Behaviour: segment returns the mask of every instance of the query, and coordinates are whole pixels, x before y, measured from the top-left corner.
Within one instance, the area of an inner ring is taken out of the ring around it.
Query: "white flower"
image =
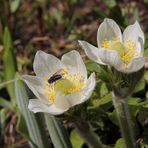
[[[112,66],[119,71],[125,73],[130,73],[135,72],[142,68],[144,65],[144,59],[143,55],[144,49],[143,50],[144,42],[144,35],[142,31],[138,22],[136,21],[133,25],[129,25],[124,31],[122,36],[119,26],[116,23],[116,22],[111,19],[104,19],[104,22],[99,26],[97,34],[97,38],[98,48],[92,45],[85,41],[79,41],[80,44],[84,50],[87,56],[92,60],[100,64],[106,65],[110,65]]]
[[[35,72],[36,76],[24,75],[22,78],[38,99],[30,99],[29,102],[28,108],[35,113],[38,112],[46,112],[55,115],[61,114],[66,111],[71,107],[75,105],[79,104],[87,100],[90,96],[95,86],[95,75],[93,72],[91,75],[87,80],[87,73],[86,68],[81,58],[79,53],[74,50],[68,53],[67,53],[62,56],[61,61],[57,58],[56,57],[46,53],[42,51],[38,51],[35,56],[33,67]]]

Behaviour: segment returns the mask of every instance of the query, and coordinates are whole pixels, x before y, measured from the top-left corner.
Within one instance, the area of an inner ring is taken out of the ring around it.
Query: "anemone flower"
[[[87,100],[90,96],[95,86],[95,75],[93,72],[87,80],[87,73],[86,68],[80,55],[77,51],[73,50],[73,51],[67,53],[62,56],[61,60],[60,60],[54,56],[46,53],[42,51],[37,51],[34,61],[33,66],[36,76],[27,75],[23,75],[22,78],[37,98],[38,99],[30,99],[29,102],[28,108],[35,113],[38,112],[46,112],[55,115],[61,114],[66,111],[71,107],[81,103]]]
[[[97,40],[98,48],[92,45],[85,41],[79,41],[80,46],[83,48],[86,54],[90,59],[99,64],[112,66],[117,70],[124,73],[132,73],[137,71],[143,67],[145,62],[144,59],[143,55],[144,51],[143,47],[144,45],[144,34],[140,27],[139,23],[137,21],[132,25],[127,26],[122,35],[120,28],[114,20],[106,18],[101,24],[98,29],[97,36]]]

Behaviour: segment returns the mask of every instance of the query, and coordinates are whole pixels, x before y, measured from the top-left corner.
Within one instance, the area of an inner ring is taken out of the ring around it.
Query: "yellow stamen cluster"
[[[68,80],[69,79],[72,83],[73,81],[74,86],[75,87],[73,87],[68,90],[67,91],[68,95],[69,94],[80,91],[83,86],[84,88],[85,84],[83,81],[83,78],[81,74],[79,72],[78,74],[70,75],[69,76]]]
[[[120,42],[120,38],[117,36],[118,37],[114,37],[113,40],[115,42]]]
[[[135,57],[139,54],[138,53],[136,50],[136,43],[135,43],[130,40],[126,40],[124,44],[120,42],[120,41],[119,37],[115,38],[112,38],[114,39],[110,41],[106,39],[102,41],[102,44],[101,44],[103,48],[107,48],[109,49],[116,50],[119,54],[122,60],[126,65],[130,63],[134,57]],[[111,48],[113,47],[117,49],[115,49]],[[120,48],[123,47],[122,49]]]
[[[44,95],[49,99],[51,103],[55,103],[55,99],[58,92],[59,91],[61,90],[63,94],[63,95],[67,95],[72,93],[81,91],[82,87],[86,86],[85,85],[84,81],[83,83],[83,78],[81,74],[80,73],[76,74],[71,74],[67,71],[70,69],[64,68],[62,69],[61,70],[63,83],[61,80],[59,80],[55,82],[50,84],[47,82],[45,85],[45,91]],[[48,80],[47,78],[44,79]],[[58,86],[58,90],[57,88]]]
[[[130,40],[127,40],[127,42],[126,40],[124,45],[126,48],[126,52],[125,53],[121,58],[126,64],[130,63],[133,58],[138,55],[138,52],[134,49],[136,48],[136,44]]]
[[[101,46],[104,48],[110,48],[112,43],[120,42],[120,38],[118,37],[114,37],[113,40],[109,41],[108,39],[104,39],[101,43]]]
[[[54,84],[52,84],[46,83],[45,87],[45,91],[44,95],[49,99],[51,103],[54,103],[55,102],[56,92],[54,88]]]
[[[110,44],[109,40],[105,39],[106,40],[103,40],[101,44],[103,48],[110,48]]]

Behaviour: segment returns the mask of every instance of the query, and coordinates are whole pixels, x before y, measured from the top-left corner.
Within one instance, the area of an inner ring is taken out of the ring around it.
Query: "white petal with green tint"
[[[35,113],[40,112],[44,112],[49,113],[54,115],[58,115],[63,113],[65,110],[58,108],[55,107],[55,105],[51,105],[43,103],[43,102],[38,99],[30,99],[29,101],[29,105],[28,106],[29,110],[34,112]]]
[[[86,83],[86,86],[80,91],[82,92],[77,92],[66,96],[66,98],[70,104],[72,106],[82,103],[89,99],[90,95],[91,97],[92,92],[94,89],[96,83],[95,78],[95,73],[92,73],[88,79]]]
[[[120,70],[124,69],[125,65],[121,60],[120,56],[119,56],[118,52],[114,51],[115,50],[101,48],[100,50],[99,48],[100,52],[100,58],[102,61],[103,62],[107,64],[107,65],[111,65],[115,68]]]
[[[133,59],[131,63],[127,66],[128,67],[124,69],[124,72],[127,73],[135,72],[139,70],[144,66],[145,60],[143,57],[141,57]]]
[[[97,34],[97,39],[98,47],[101,47],[102,41],[106,39],[109,40],[113,40],[113,39],[118,37],[120,40],[121,42],[122,40],[122,38],[121,31],[119,27],[115,21],[111,19],[105,18],[107,19],[104,19],[103,23],[101,23],[98,29]]]
[[[82,103],[83,97],[82,93],[78,92],[75,92],[75,93],[67,95],[66,98],[66,99],[69,103],[71,106],[72,106]]]
[[[42,51],[40,51],[36,54],[35,58],[34,67],[35,71],[38,76],[32,76],[26,75],[22,76],[22,78],[28,86],[31,89],[38,99],[30,99],[28,108],[35,113],[38,112],[46,112],[55,115],[61,114],[66,111],[71,107],[78,104],[83,102],[88,99],[88,98],[91,94],[95,86],[95,76],[93,73],[87,81],[87,73],[86,68],[80,55],[77,51],[72,51],[63,55],[61,61],[59,60],[55,57],[47,54]],[[53,73],[54,74],[61,69],[61,78],[56,80],[51,83],[47,82],[50,77],[46,77],[46,76],[50,76],[52,75],[54,80],[54,78]],[[42,71],[45,67],[45,73],[43,72],[42,74]],[[41,59],[41,64],[40,62]]]
[[[143,57],[143,50],[144,50],[143,46],[145,41],[144,34],[138,22],[137,21],[132,25],[130,25],[124,30],[123,35],[123,42],[126,43],[126,40],[130,40],[136,44],[135,50],[139,51],[138,52],[139,57],[140,56],[142,55]]]
[[[116,23],[116,22],[111,19],[104,19],[103,23],[99,26],[98,30],[97,35],[98,48],[97,48],[90,44],[84,41],[79,41],[80,45],[83,49],[88,57],[95,62],[99,64],[108,65],[112,66],[117,70],[124,73],[131,73],[136,71],[140,69],[144,66],[144,61],[143,57],[144,49],[144,35],[142,31],[138,22],[137,21],[132,25],[128,26],[125,30],[123,34],[123,40],[122,37],[121,32],[119,27]]]
[[[81,57],[80,58],[80,54],[76,51],[74,50],[72,51],[67,53],[63,55],[61,60],[63,64],[64,66],[65,64],[65,67],[69,68],[72,72],[77,73],[79,72],[79,74],[80,72],[86,81],[87,75],[87,73],[85,65]]]
[[[101,61],[100,56],[100,52],[98,48],[85,41],[80,41],[79,39],[79,43],[82,48],[85,52],[86,55],[93,61],[100,64],[105,65],[107,65]]]
[[[96,83],[95,77],[95,73],[92,73],[88,79],[85,87],[83,90],[83,94],[84,98],[82,101],[84,102],[84,101],[88,100],[88,99],[91,95],[95,87]]]
[[[123,35],[123,41],[124,43],[126,39],[129,39],[134,42],[138,42],[139,40],[139,38],[141,38],[143,42],[143,45],[145,41],[144,34],[138,22],[137,21],[132,25],[126,26],[128,27],[124,30]]]
[[[42,101],[46,103],[49,103],[50,104],[49,100],[43,95],[44,90],[44,86],[45,82],[42,78],[36,76],[24,75],[22,76],[22,80],[24,80],[24,81],[30,89],[31,89],[35,96],[36,96]]]
[[[52,72],[55,71],[55,72],[61,68],[61,61],[59,59],[52,55],[46,53],[40,50],[38,51],[36,52],[38,53],[36,53],[33,65],[34,71],[35,72],[37,76],[43,77],[50,76],[54,73]]]
[[[69,109],[71,106],[71,105],[67,99],[66,100],[66,96],[61,93],[58,93],[58,95],[56,97],[54,105],[58,108],[65,110]]]

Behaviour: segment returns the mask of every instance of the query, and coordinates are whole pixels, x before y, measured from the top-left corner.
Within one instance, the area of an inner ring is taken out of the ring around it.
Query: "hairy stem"
[[[84,140],[91,148],[104,148],[104,147],[100,141],[98,136],[93,132],[92,127],[88,124],[90,123],[84,122],[83,123],[81,122],[82,123],[78,122],[80,123],[75,123],[75,126],[76,130],[78,133]]]
[[[134,134],[132,126],[132,123],[130,115],[128,108],[127,101],[126,99],[122,99],[115,96],[113,98],[113,102],[117,115],[121,131],[122,137],[123,137],[127,148],[139,148],[136,145],[135,137]]]

